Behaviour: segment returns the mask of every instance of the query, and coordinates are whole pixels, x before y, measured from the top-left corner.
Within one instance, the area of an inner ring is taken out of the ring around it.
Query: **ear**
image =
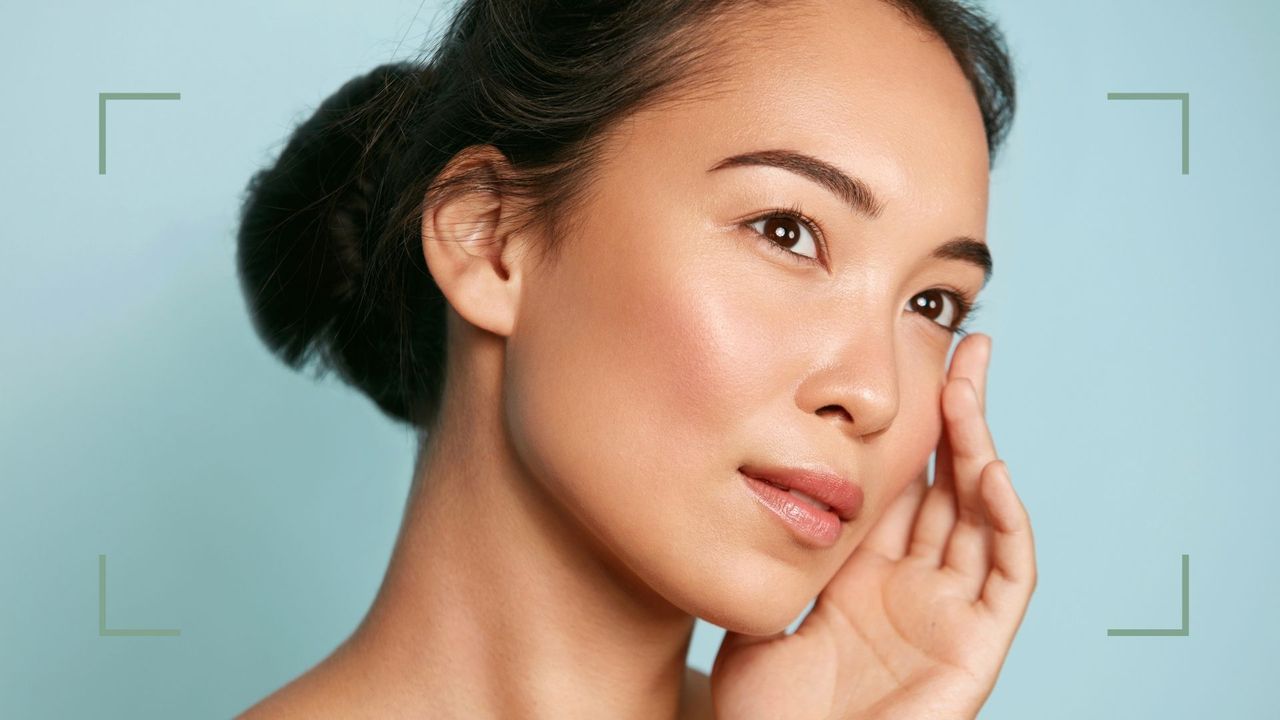
[[[433,202],[429,193],[424,206],[421,231],[423,251],[432,277],[454,310],[470,324],[502,336],[510,335],[515,324],[523,272],[520,244],[527,240],[514,232],[516,202],[498,192],[494,181],[512,171],[509,162],[498,149],[490,145],[470,146],[456,154],[432,184],[433,189],[442,181],[466,179],[465,188],[442,201]]]

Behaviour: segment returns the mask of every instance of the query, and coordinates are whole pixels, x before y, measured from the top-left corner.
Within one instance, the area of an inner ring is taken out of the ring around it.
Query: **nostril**
[[[817,411],[819,415],[825,417],[833,414],[844,419],[847,422],[852,423],[853,419],[850,413],[840,405],[827,405]]]

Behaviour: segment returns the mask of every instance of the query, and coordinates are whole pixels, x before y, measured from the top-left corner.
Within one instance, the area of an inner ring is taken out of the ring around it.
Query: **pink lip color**
[[[817,548],[827,548],[833,546],[838,540],[842,530],[842,520],[833,512],[821,510],[802,499],[793,495],[787,491],[741,473],[749,488],[761,503],[783,521],[802,542]]]

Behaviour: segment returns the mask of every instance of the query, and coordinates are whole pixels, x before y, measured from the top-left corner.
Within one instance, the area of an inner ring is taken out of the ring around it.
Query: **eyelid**
[[[775,208],[758,213],[739,224],[748,228],[773,249],[784,254],[797,263],[822,265],[830,272],[826,235],[821,223],[804,212],[796,202],[788,206]],[[749,226],[757,222],[776,216],[787,216],[807,225],[813,234],[818,251],[819,258],[812,258],[796,253],[773,242]],[[943,329],[953,336],[962,336],[967,333],[967,327],[981,306],[976,297],[972,297],[967,293],[947,283],[941,283],[920,291],[916,295],[931,290],[938,290],[951,296],[957,307],[958,322],[952,327],[943,326],[931,320],[929,322]]]
[[[957,303],[957,314],[959,319],[955,324],[953,329],[949,329],[944,326],[939,325],[957,337],[967,334],[967,328],[981,306],[976,297],[971,297],[966,293],[946,283],[942,283],[920,292],[926,292],[930,289],[937,289],[952,296],[952,301]]]
[[[768,242],[777,250],[787,253],[802,262],[818,263],[830,272],[829,263],[829,255],[825,229],[820,222],[803,211],[798,202],[793,202],[789,205],[776,207],[757,214],[746,220],[741,224],[748,227],[752,224],[772,217],[783,216],[789,217],[806,225],[814,237],[818,258],[810,258],[788,250],[764,238]]]

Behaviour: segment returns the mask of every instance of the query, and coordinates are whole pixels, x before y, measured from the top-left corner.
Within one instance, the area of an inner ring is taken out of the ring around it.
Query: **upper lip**
[[[826,503],[843,521],[855,518],[863,503],[864,495],[859,485],[837,473],[823,468],[807,468],[753,465],[743,465],[739,471],[750,477],[804,493]]]

